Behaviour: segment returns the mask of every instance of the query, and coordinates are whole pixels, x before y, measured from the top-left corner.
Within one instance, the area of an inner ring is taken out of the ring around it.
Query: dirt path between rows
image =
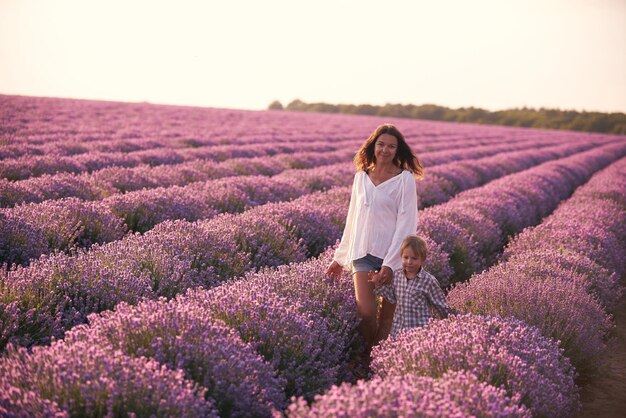
[[[614,321],[616,325],[612,338],[607,347],[607,362],[601,369],[600,373],[581,388],[582,412],[576,417],[581,418],[599,418],[626,417],[626,299],[624,297],[614,313]]]

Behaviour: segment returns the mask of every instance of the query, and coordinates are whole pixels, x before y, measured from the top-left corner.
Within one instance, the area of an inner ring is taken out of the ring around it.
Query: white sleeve
[[[353,235],[353,232],[355,219],[357,192],[357,179],[358,171],[354,178],[350,201],[344,229],[340,243],[335,252],[333,258],[336,261],[341,265],[345,267],[349,267],[349,263],[353,260],[349,260],[349,250],[351,245],[350,240]]]
[[[394,234],[391,244],[383,260],[383,265],[389,267],[394,271],[401,268],[401,262],[400,249],[402,242],[406,236],[416,233],[418,222],[417,197],[416,186],[414,175],[407,171],[408,175],[403,178],[402,186],[403,188],[401,201],[397,216]]]

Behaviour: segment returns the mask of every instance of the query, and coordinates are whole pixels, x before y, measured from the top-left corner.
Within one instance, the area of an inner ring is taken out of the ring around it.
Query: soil
[[[580,391],[582,404],[582,409],[577,418],[599,418],[626,417],[626,296],[613,313],[616,326],[606,349],[607,356],[606,363],[601,368],[599,373],[582,386]]]

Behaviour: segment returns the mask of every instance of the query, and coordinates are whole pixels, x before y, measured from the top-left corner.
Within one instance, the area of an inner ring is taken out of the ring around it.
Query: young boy
[[[380,275],[370,271],[369,281],[376,285],[374,293],[385,298],[391,303],[396,304],[390,335],[395,337],[401,330],[425,325],[431,317],[431,306],[444,318],[453,311],[446,302],[444,293],[434,276],[422,268],[428,252],[427,243],[421,238],[412,234],[404,239],[400,249],[402,264],[402,268],[394,271],[392,282],[384,285],[380,284]]]

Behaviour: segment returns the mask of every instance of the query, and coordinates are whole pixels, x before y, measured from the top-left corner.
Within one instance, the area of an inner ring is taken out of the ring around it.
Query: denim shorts
[[[352,273],[360,272],[379,271],[382,267],[383,259],[377,257],[370,254],[368,254],[364,257],[352,261]]]

